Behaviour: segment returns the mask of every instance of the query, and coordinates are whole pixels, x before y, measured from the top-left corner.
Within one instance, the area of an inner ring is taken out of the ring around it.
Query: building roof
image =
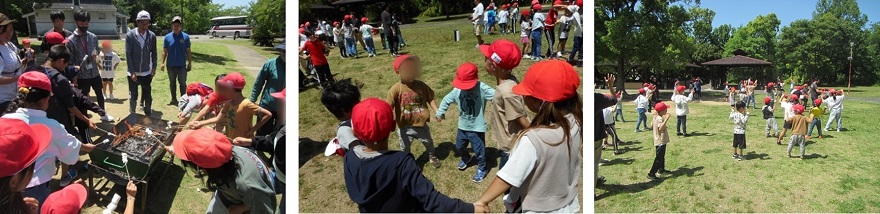
[[[321,9],[328,10],[335,10],[336,8],[331,6],[316,4],[312,4],[310,8],[310,9],[315,10],[323,10]]]
[[[117,9],[114,5],[110,4],[81,4],[80,7],[85,10],[88,11],[116,11]],[[43,10],[62,10],[71,9],[75,6],[71,3],[52,3],[50,7],[47,8],[43,8]]]
[[[333,5],[361,5],[379,3],[396,1],[398,0],[341,0],[330,3]]]
[[[741,55],[736,55],[730,57],[724,58],[702,63],[703,66],[719,66],[742,67],[752,67],[769,66],[774,65],[770,62],[749,57]]]

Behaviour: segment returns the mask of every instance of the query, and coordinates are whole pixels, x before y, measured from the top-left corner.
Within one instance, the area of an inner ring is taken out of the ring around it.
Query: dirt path
[[[268,59],[264,56],[249,48],[236,45],[219,43],[211,42],[204,42],[214,44],[223,45],[230,49],[235,59],[238,63],[238,67],[242,68],[253,77],[256,77],[263,65]]]

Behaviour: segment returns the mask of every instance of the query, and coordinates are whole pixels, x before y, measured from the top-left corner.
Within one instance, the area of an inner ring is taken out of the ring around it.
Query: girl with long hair
[[[0,162],[0,207],[3,213],[16,214],[34,214],[38,212],[39,201],[33,198],[26,198],[22,193],[31,181],[34,174],[35,162],[38,158],[46,149],[52,136],[49,130],[45,125],[37,124],[29,126],[24,121],[15,119],[3,118],[0,121],[0,155],[4,160]]]

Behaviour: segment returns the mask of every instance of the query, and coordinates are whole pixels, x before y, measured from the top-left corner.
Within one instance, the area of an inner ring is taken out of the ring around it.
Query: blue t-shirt
[[[186,66],[186,49],[190,48],[191,44],[188,34],[182,32],[178,35],[176,35],[172,32],[165,35],[163,47],[167,49],[168,54],[166,60],[167,66],[172,67],[182,67]]]
[[[495,22],[496,14],[494,10],[489,10],[488,13],[488,22],[491,24]]]
[[[451,103],[457,103],[460,110],[458,124],[458,128],[462,130],[476,132],[486,132],[487,128],[484,112],[486,105],[486,101],[492,100],[495,92],[495,90],[489,86],[479,81],[474,88],[469,90],[462,90],[454,87],[451,92],[445,96],[440,105],[437,114],[438,117],[444,116]]]

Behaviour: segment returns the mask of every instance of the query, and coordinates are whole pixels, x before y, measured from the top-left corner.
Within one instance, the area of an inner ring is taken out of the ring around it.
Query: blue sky
[[[798,19],[811,19],[817,1],[811,0],[701,0],[700,7],[712,9],[716,14],[713,20],[713,28],[725,24],[729,24],[735,27],[744,26],[750,21],[759,15],[775,13],[781,22],[781,26],[787,26],[792,22]],[[862,13],[867,15],[869,20],[868,24],[880,21],[880,1],[876,0],[858,0],[859,9]]]
[[[223,4],[228,7],[237,6],[246,6],[253,0],[212,0],[213,3],[222,4]]]

